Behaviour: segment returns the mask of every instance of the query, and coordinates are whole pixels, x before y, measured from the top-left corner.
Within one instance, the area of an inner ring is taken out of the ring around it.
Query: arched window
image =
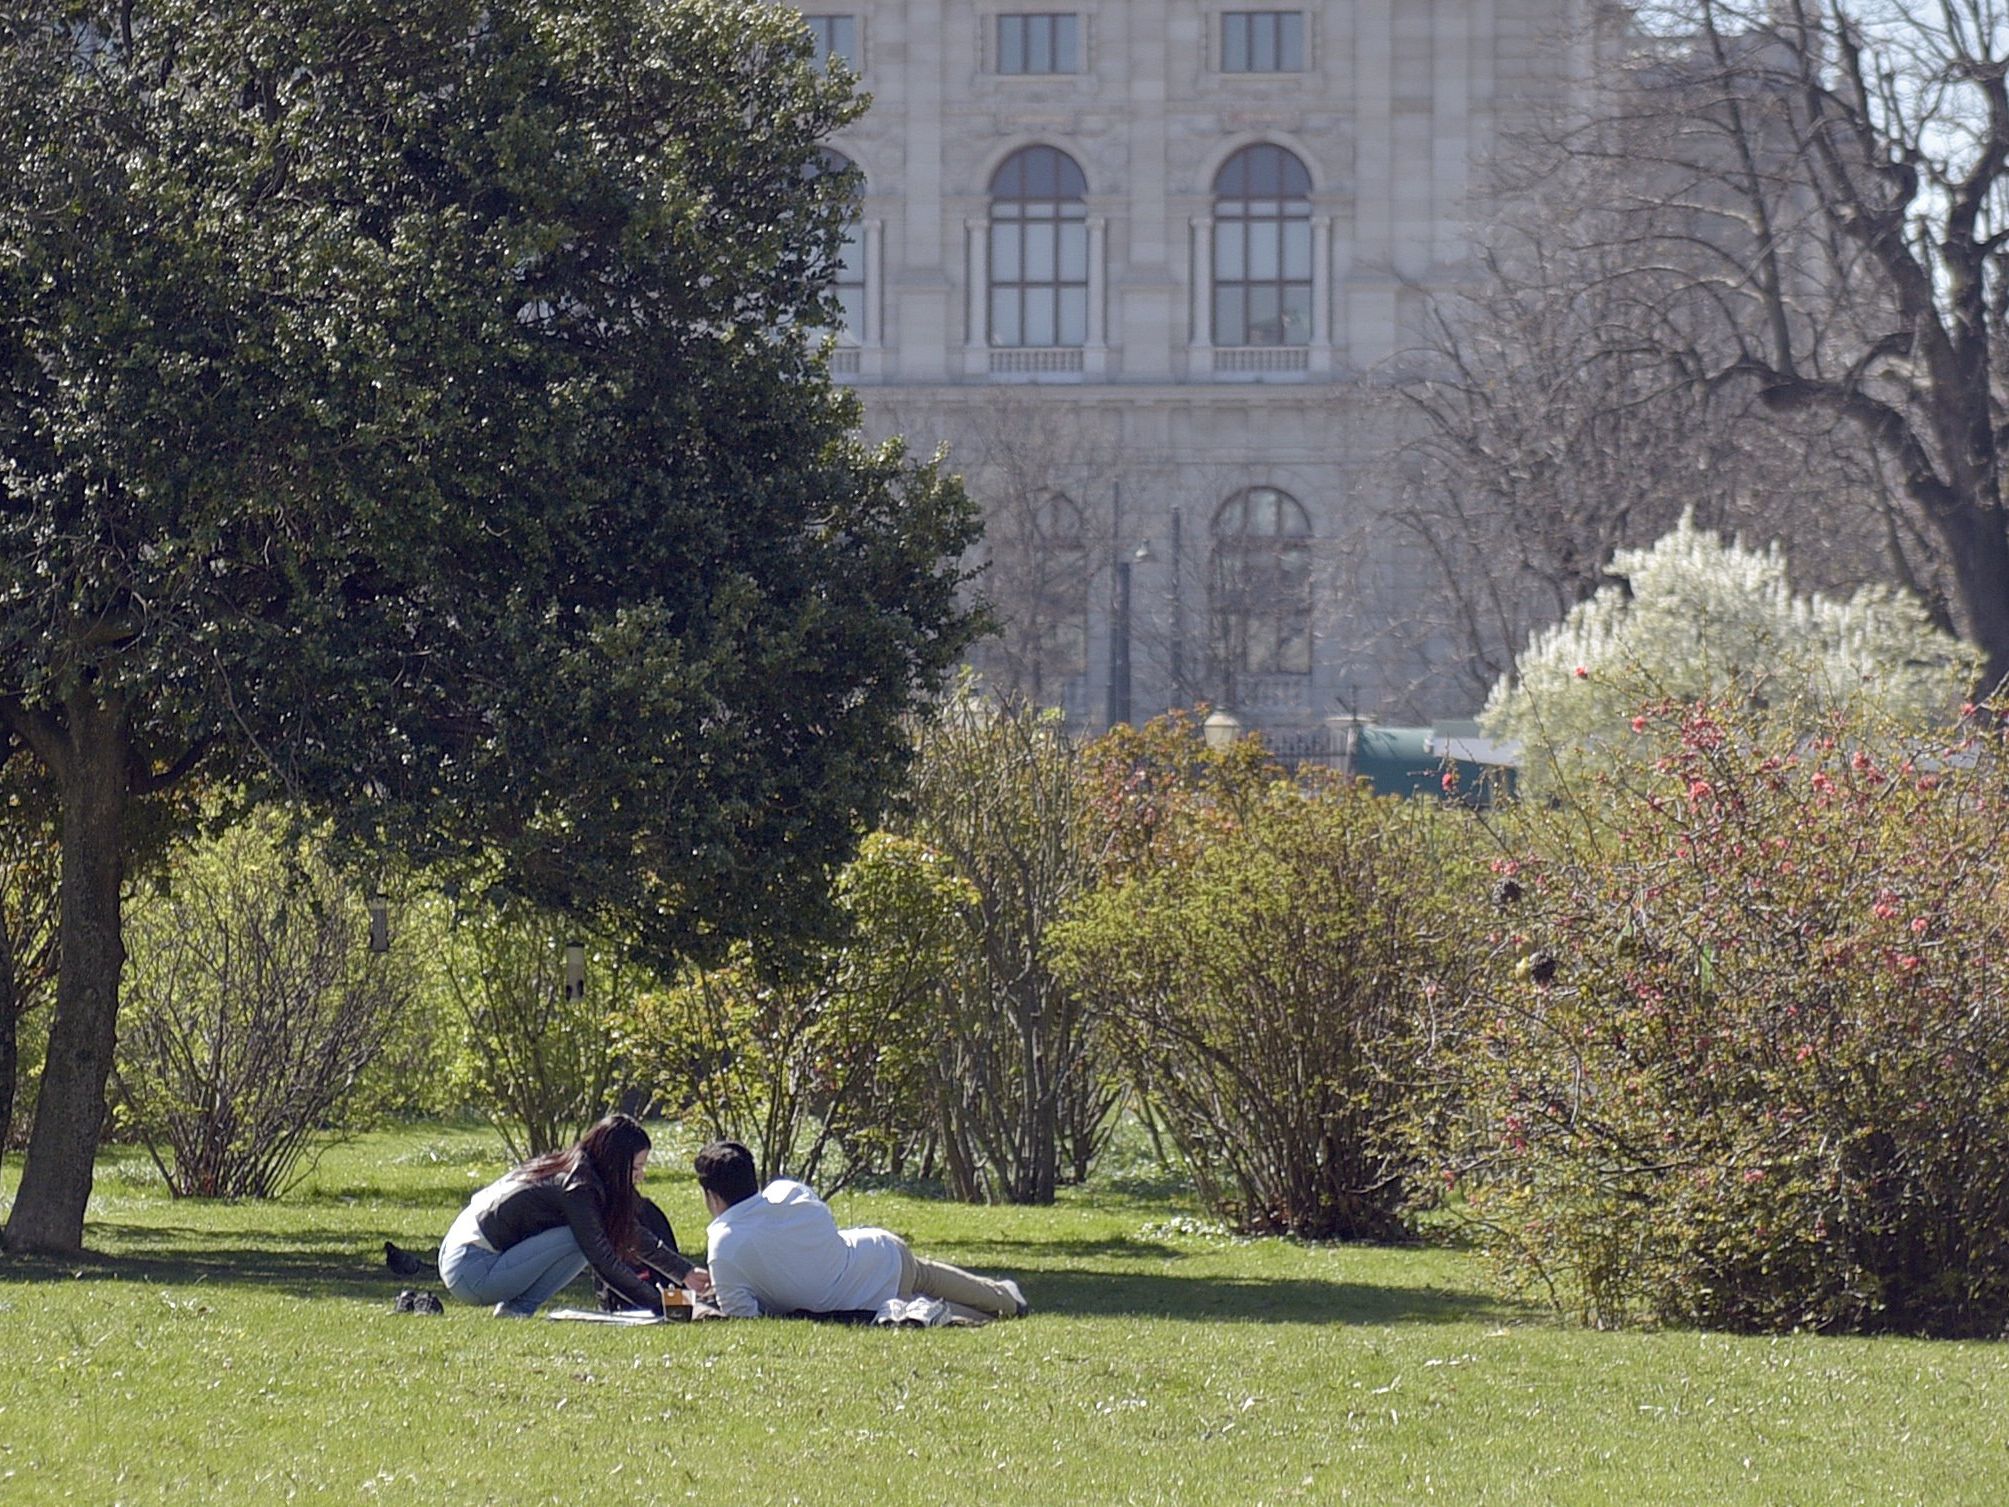
[[[1035,145],[1016,152],[1001,165],[991,179],[988,258],[988,340],[991,347],[1084,347],[1088,337],[1089,248],[1084,175],[1071,157],[1051,147]]]
[[[839,343],[854,345],[864,340],[866,329],[866,257],[860,220],[854,212],[847,226],[841,260],[832,283],[832,294],[841,311],[841,322],[837,332]],[[818,171],[825,173],[856,173],[856,166],[849,158],[829,147],[818,152]],[[865,186],[862,175],[856,175],[856,202],[862,202]]]
[[[1312,577],[1311,528],[1305,510],[1294,498],[1275,488],[1258,486],[1239,492],[1224,503],[1214,518],[1209,598],[1210,646],[1215,672],[1229,705],[1241,704],[1260,692],[1262,677],[1310,675],[1312,667]]]
[[[1222,167],[1214,180],[1212,342],[1218,346],[1303,346],[1311,342],[1313,302],[1313,243],[1309,173],[1298,157],[1276,145],[1256,144],[1236,152]]]

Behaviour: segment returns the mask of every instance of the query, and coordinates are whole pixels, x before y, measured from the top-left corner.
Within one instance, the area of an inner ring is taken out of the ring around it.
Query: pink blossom
[[[1573,674],[1576,679],[1587,679],[1588,675],[1587,666],[1579,665],[1574,668]]]
[[[1910,924],[1910,930],[1915,934],[1923,934],[1929,930],[1929,919],[1923,916],[1913,918]]]
[[[1647,728],[1647,719],[1643,716],[1636,715],[1631,720],[1632,731],[1636,734],[1643,734]]]

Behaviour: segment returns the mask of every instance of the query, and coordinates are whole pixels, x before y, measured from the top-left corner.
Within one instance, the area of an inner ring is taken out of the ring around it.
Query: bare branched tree
[[[1554,353],[1578,348],[1588,390],[1616,398],[1593,409],[1606,419],[1661,384],[1700,436],[1735,435],[1732,453],[1703,473],[1762,479],[1755,501],[1809,494],[1884,552],[1884,571],[1932,598],[1943,569],[1943,613],[1985,654],[1989,681],[2009,673],[2009,536],[2003,498],[2009,285],[2003,259],[2009,237],[2009,13],[1995,0],[1648,0],[1609,48],[1601,99],[1553,141],[1544,165],[1596,211],[1552,220],[1544,285],[1575,296],[1558,307],[1575,322]],[[1830,485],[1833,465],[1864,484],[1886,477],[1901,507],[1888,513],[1875,486]],[[1801,456],[1821,467],[1794,479]],[[1734,515],[1704,521],[1737,527]]]
[[[1688,510],[1708,528],[1786,547],[1802,589],[1843,590],[1878,579],[1917,593],[1939,621],[1986,645],[1987,593],[1959,553],[1946,509],[1925,504],[1917,472],[1888,424],[1865,422],[1873,393],[1894,413],[1896,367],[1866,355],[1865,328],[1895,328],[1891,292],[1866,276],[1842,229],[1852,213],[1824,177],[1808,90],[1840,83],[1793,49],[1820,44],[1820,27],[1787,28],[1788,7],[1694,3],[1651,6],[1653,30],[1628,24],[1610,43],[1603,90],[1585,116],[1547,134],[1507,143],[1495,168],[1499,190],[1474,286],[1437,304],[1434,327],[1397,389],[1418,433],[1401,451],[1389,523],[1428,560],[1441,586],[1430,606],[1471,691],[1480,693],[1507,671],[1528,633],[1594,592],[1616,547],[1649,543]],[[1932,396],[1914,385],[1899,405],[1923,421]],[[1910,321],[1942,315],[1928,299]]]
[[[960,472],[984,512],[983,569],[978,585],[996,620],[997,634],[972,649],[970,660],[992,690],[1081,713],[1089,668],[1088,622],[1106,606],[1091,595],[1108,587],[1107,569],[1120,503],[1120,441],[1114,416],[1076,403],[1054,401],[1052,392],[1002,387],[988,389],[946,415],[904,415],[889,407],[882,417],[893,432],[910,422],[916,442],[932,438],[949,443],[951,467]],[[952,426],[953,433],[930,435],[929,424]]]

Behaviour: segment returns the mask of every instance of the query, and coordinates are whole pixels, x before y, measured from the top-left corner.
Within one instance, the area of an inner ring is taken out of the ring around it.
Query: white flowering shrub
[[[1489,737],[1522,743],[1526,772],[1539,783],[1561,757],[1618,740],[1645,700],[1709,700],[1750,685],[1763,705],[1794,708],[1801,717],[1869,695],[1887,715],[1907,723],[1926,723],[1950,712],[1977,672],[1979,658],[1969,646],[1934,626],[1916,597],[1884,586],[1864,587],[1846,600],[1791,591],[1784,557],[1776,545],[1760,553],[1695,526],[1691,515],[1650,548],[1616,551],[1608,570],[1626,584],[1610,584],[1531,639],[1511,674],[1496,685],[1481,716]]]

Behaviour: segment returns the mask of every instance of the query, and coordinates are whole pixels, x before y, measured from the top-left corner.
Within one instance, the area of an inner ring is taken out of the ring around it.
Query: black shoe
[[[420,1292],[415,1296],[411,1312],[432,1315],[443,1315],[445,1310],[441,1300],[436,1296],[428,1292]]]
[[[419,1294],[409,1288],[399,1292],[394,1303],[394,1311],[400,1313],[410,1313],[416,1311]]]
[[[416,1253],[402,1249],[387,1239],[384,1243],[385,1263],[392,1274],[404,1277],[413,1276],[434,1269],[434,1264]]]

